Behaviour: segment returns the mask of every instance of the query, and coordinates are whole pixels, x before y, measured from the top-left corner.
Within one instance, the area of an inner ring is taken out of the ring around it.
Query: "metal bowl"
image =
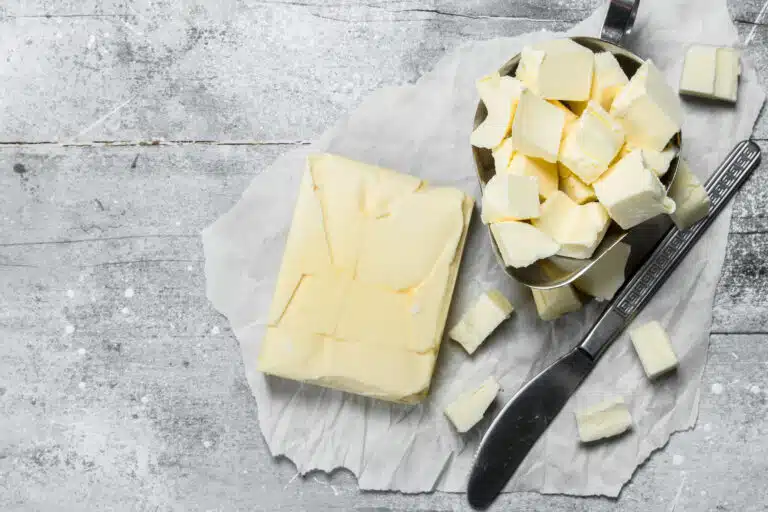
[[[629,232],[620,228],[613,220],[608,231],[590,259],[577,259],[560,256],[554,256],[540,260],[526,267],[518,268],[505,266],[498,247],[488,227],[488,233],[498,261],[508,275],[529,287],[539,289],[551,289],[570,283],[585,273],[616,244],[626,238]],[[615,57],[627,76],[632,77],[644,61],[637,55],[615,44],[600,39],[588,37],[573,37],[572,40],[596,53],[601,52],[611,52]],[[472,147],[478,177],[482,188],[496,174],[491,149]],[[671,162],[670,167],[661,180],[667,190],[674,179],[677,169],[682,139],[679,131],[672,139],[671,143],[677,150],[677,155]],[[519,53],[499,69],[499,75],[514,76],[520,59]],[[480,100],[474,120],[475,129],[488,115],[485,105]]]

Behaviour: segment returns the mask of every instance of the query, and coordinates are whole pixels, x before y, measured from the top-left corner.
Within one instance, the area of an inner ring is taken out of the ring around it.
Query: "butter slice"
[[[574,286],[585,294],[595,297],[599,301],[610,300],[615,294],[625,281],[625,275],[626,265],[630,254],[631,246],[620,241],[606,253],[583,275],[574,281]]]
[[[492,149],[500,145],[509,132],[523,87],[517,79],[507,76],[501,77],[496,73],[479,79],[476,83],[477,90],[487,110],[487,117],[471,134],[470,142],[474,146]]]
[[[675,368],[678,362],[672,347],[671,342],[666,332],[659,322],[653,321],[634,328],[630,330],[630,338],[646,374],[649,379],[653,379]]]
[[[516,268],[525,267],[540,259],[546,258],[557,253],[560,247],[551,237],[528,223],[514,221],[491,223],[492,235],[497,244],[505,265]]]
[[[623,433],[631,427],[631,416],[623,397],[614,397],[575,413],[580,440],[585,443],[596,441],[601,439],[613,437]]]
[[[610,217],[624,229],[628,229],[661,213],[672,214],[675,210],[675,202],[666,195],[666,191],[656,175],[646,167],[640,150],[634,150],[615,164],[593,185],[599,201],[607,210]]]
[[[568,313],[576,311],[580,309],[582,305],[573,287],[569,284],[546,290],[532,289],[532,292],[539,317],[543,320],[548,321],[554,320]]]
[[[621,88],[627,84],[629,80],[613,54],[609,52],[602,52],[595,55],[595,62],[594,73],[590,97],[591,100],[597,102],[604,110],[609,111],[616,95]]]
[[[450,330],[449,335],[452,339],[460,343],[469,354],[473,354],[482,343],[512,312],[513,308],[507,298],[497,290],[493,289],[482,294],[462,316],[457,324]]]
[[[515,153],[510,160],[505,172],[512,174],[527,176],[532,176],[538,178],[539,194],[545,200],[558,190],[558,169],[556,164],[539,159],[526,156],[521,153]]]
[[[702,45],[692,45],[686,53],[679,89],[681,94],[718,99],[733,102],[737,100],[738,86],[738,79],[740,72],[740,66],[739,59],[740,53],[737,49]]]
[[[557,160],[566,114],[559,108],[538,97],[528,89],[522,92],[512,126],[511,137],[512,144],[516,150],[529,157],[540,158],[548,162],[555,163]]]
[[[579,205],[559,190],[542,204],[540,217],[531,221],[534,226],[550,236],[561,246],[557,254],[563,256],[582,259],[590,257],[602,239],[610,224],[610,219],[604,207],[596,202]]]
[[[538,217],[540,212],[538,178],[534,177],[506,173],[494,175],[484,187],[482,205],[482,220],[485,224],[509,220],[522,220]]]
[[[445,408],[444,412],[454,425],[459,433],[464,433],[468,431],[481,420],[488,408],[494,400],[501,388],[495,378],[489,377],[478,388],[461,393],[458,397]]]
[[[584,183],[563,164],[559,161],[558,165],[559,179],[559,188],[578,204],[583,204],[597,199],[593,187]]]
[[[666,82],[664,77],[649,59],[638,70],[628,83],[615,96],[610,112],[623,126],[627,142],[637,147],[662,151],[669,141],[681,129],[683,113],[679,98]]]
[[[605,172],[621,148],[624,142],[624,132],[621,125],[616,121],[596,102],[590,101],[581,116],[569,130],[563,142],[559,152],[559,159],[571,172],[575,174],[586,184],[591,184]]]
[[[590,95],[594,65],[594,55],[592,51],[569,39],[557,39],[535,44],[531,47],[524,47],[516,74],[518,78],[540,96],[546,99],[582,101],[587,100]]]
[[[414,403],[424,398],[430,383],[472,211],[472,200],[456,189],[427,187],[417,178],[332,155],[314,155],[308,158],[308,168],[302,179],[259,358],[259,369],[265,373],[392,401]]]
[[[738,92],[738,81],[741,70],[740,61],[740,53],[738,49],[721,47],[717,49],[716,60],[716,67],[715,88],[714,95],[719,99],[734,102],[737,100]]]
[[[678,229],[685,230],[708,215],[710,204],[710,200],[706,191],[690,168],[687,162],[681,158],[679,162],[677,172],[669,190],[669,196],[676,202],[676,209],[670,216]]]

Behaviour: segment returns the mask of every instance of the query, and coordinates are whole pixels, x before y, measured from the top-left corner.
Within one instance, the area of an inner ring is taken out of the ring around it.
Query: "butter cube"
[[[491,150],[494,161],[494,167],[496,174],[501,174],[507,172],[507,169],[515,153],[514,151],[514,147],[510,138],[505,138],[500,145]]]
[[[569,39],[560,39],[542,42],[529,47],[524,47],[516,74],[518,78],[540,96],[546,99],[583,101],[588,99],[591,89],[594,64],[594,55],[592,51]]]
[[[646,149],[642,149],[635,147],[630,144],[625,144],[619,153],[617,160],[622,158],[637,149],[641,149],[645,165],[649,169],[660,178],[668,172],[672,161],[677,154],[677,149],[671,146],[661,151]]]
[[[593,184],[598,200],[607,209],[609,216],[624,229],[628,229],[661,213],[672,214],[675,210],[675,202],[666,195],[666,191],[656,175],[645,166],[641,151],[635,150],[617,162],[599,179]]]
[[[527,89],[521,94],[512,126],[511,138],[514,149],[528,156],[542,159],[549,162],[555,163],[557,160],[563,128],[565,124],[565,113],[559,108],[543,100]]]
[[[670,216],[678,229],[685,230],[708,215],[710,204],[709,196],[685,160],[680,159],[677,172],[669,190],[669,195],[676,204],[676,209]]]
[[[597,103],[590,101],[581,116],[568,131],[559,152],[559,159],[572,173],[576,175],[586,184],[591,184],[605,172],[621,148],[624,141],[624,132],[620,124],[611,118],[609,114]]]
[[[391,401],[416,403],[426,395],[434,368],[472,212],[472,200],[457,189],[428,187],[415,177],[331,155],[311,155],[302,181],[268,318],[268,323],[258,359],[259,369],[268,374]]]
[[[732,48],[717,48],[715,87],[714,95],[719,99],[734,102],[736,102],[738,94],[738,81],[741,70],[740,63],[740,52]]]
[[[648,378],[652,379],[673,369],[677,366],[677,359],[672,348],[670,340],[664,328],[656,321],[652,321],[630,330],[630,336],[633,345],[639,357],[644,370]]]
[[[569,284],[546,290],[532,289],[533,296],[539,317],[543,320],[548,321],[554,320],[565,314],[579,310],[582,305],[573,287]]]
[[[585,443],[593,442],[601,439],[613,437],[623,433],[631,427],[631,416],[623,397],[615,397],[606,400],[594,406],[579,411],[575,413],[580,440]]]
[[[609,111],[616,95],[621,88],[627,84],[629,80],[613,54],[609,52],[602,52],[595,55],[594,73],[590,97],[591,100],[597,102],[604,110]]]
[[[561,247],[548,235],[529,224],[523,222],[510,221],[490,224],[493,237],[497,244],[505,265],[517,268],[528,266],[538,260],[554,255]]]
[[[538,217],[540,209],[538,178],[530,176],[525,176],[505,173],[494,175],[485,186],[483,193],[482,212],[482,220],[485,224],[509,220],[520,220]]]
[[[737,100],[738,86],[738,79],[740,72],[739,51],[732,48],[724,48],[702,45],[693,45],[687,50],[680,82],[680,94],[718,99],[733,102]]]
[[[539,194],[545,200],[558,190],[558,175],[557,164],[551,163],[538,158],[527,157],[521,153],[515,153],[509,162],[506,172],[512,174],[527,176],[532,176],[538,178]]]
[[[542,204],[540,216],[531,222],[534,226],[550,236],[561,246],[557,254],[563,256],[582,259],[590,257],[602,239],[610,224],[610,219],[604,207],[596,202],[579,205],[559,190]]]
[[[495,378],[489,377],[478,388],[461,393],[458,397],[445,408],[444,412],[454,425],[459,433],[464,433],[468,431],[481,420],[488,408],[494,400],[501,388]]]
[[[492,149],[500,145],[509,132],[523,87],[517,79],[508,76],[500,77],[497,73],[482,78],[477,81],[476,86],[481,99],[486,107],[488,117],[475,129],[471,135],[470,141],[473,146]]]
[[[610,112],[623,126],[627,141],[635,146],[661,151],[681,128],[683,113],[679,98],[666,82],[661,73],[649,59],[638,70],[628,83],[615,96]]]
[[[630,254],[631,246],[620,241],[605,254],[583,275],[574,281],[574,286],[585,294],[595,297],[599,301],[610,300],[624,283],[626,265]]]
[[[452,339],[460,343],[469,354],[473,354],[482,343],[512,312],[513,308],[507,298],[497,290],[493,289],[483,293],[462,316],[457,324],[450,330],[449,335]]]
[[[574,201],[579,204],[583,204],[592,201],[596,200],[596,196],[593,187],[584,183],[563,164],[559,161],[558,165],[559,177],[559,188]]]

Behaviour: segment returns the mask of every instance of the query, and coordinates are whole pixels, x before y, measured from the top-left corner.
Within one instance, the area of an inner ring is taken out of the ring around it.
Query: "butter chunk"
[[[627,141],[635,146],[661,151],[681,128],[683,116],[682,106],[678,97],[669,85],[665,82],[665,78],[649,59],[640,67],[627,84],[615,96],[610,112],[623,126]]]
[[[491,223],[491,230],[493,237],[497,244],[505,265],[517,268],[525,267],[540,259],[546,258],[557,253],[560,247],[551,237],[528,223],[514,221]]]
[[[625,281],[625,275],[626,265],[630,254],[631,246],[620,241],[606,253],[583,275],[574,281],[574,286],[582,292],[594,297],[599,301],[610,300],[615,294]]]
[[[628,83],[629,80],[614,55],[609,52],[602,52],[595,55],[594,73],[590,97],[591,100],[599,104],[604,110],[609,111],[615,97],[619,90]]]
[[[689,95],[711,97],[714,93],[717,56],[717,48],[713,46],[693,45],[686,52],[683,69],[679,86],[680,93]]]
[[[596,102],[590,101],[578,120],[569,129],[560,149],[559,159],[572,173],[576,175],[586,184],[590,184],[600,177],[606,170],[619,152],[624,142],[624,132],[622,126],[616,121]]]
[[[740,53],[738,49],[721,47],[717,48],[716,59],[716,67],[715,88],[714,95],[719,99],[732,102],[736,102],[738,94],[738,81],[741,70],[740,61]]]
[[[488,408],[494,400],[501,388],[495,378],[489,377],[478,388],[461,393],[458,397],[445,408],[444,412],[454,425],[459,433],[464,433],[468,431],[481,420]]]
[[[637,149],[641,150],[645,165],[649,169],[660,178],[668,172],[672,161],[677,155],[677,150],[674,146],[670,146],[662,151],[643,149],[635,147],[630,144],[625,144],[619,153],[617,160],[627,155]]]
[[[487,223],[498,222],[508,220],[520,220],[538,217],[540,210],[538,178],[529,176],[506,174],[495,174],[484,187],[482,207],[482,222]]]
[[[462,316],[457,324],[450,330],[449,335],[452,339],[460,343],[469,354],[473,354],[482,343],[512,312],[513,308],[507,298],[497,290],[493,289],[482,294]]]
[[[669,190],[669,196],[676,202],[676,209],[670,216],[678,229],[685,230],[708,215],[710,204],[710,199],[705,189],[701,184],[684,159],[680,159],[677,172]]]
[[[333,155],[311,155],[302,181],[268,318],[268,324],[259,355],[259,370],[273,375],[393,401],[413,403],[422,399],[428,390],[451,299],[472,210],[472,201],[458,189],[427,187],[419,179]]]
[[[629,334],[633,345],[639,357],[644,370],[649,379],[653,379],[673,369],[677,366],[677,358],[674,352],[669,338],[663,327],[656,321],[652,321],[630,330]]]
[[[602,239],[610,224],[610,219],[603,206],[595,202],[579,205],[559,190],[542,204],[540,217],[531,221],[534,226],[550,236],[561,246],[557,254],[563,256],[582,259],[590,257]]]
[[[641,151],[634,150],[615,164],[599,179],[593,184],[598,200],[607,209],[609,216],[624,229],[628,229],[661,213],[672,214],[675,210],[675,202],[666,195],[666,191],[656,175],[645,166]]]
[[[631,427],[631,416],[623,397],[613,397],[588,408],[579,411],[575,413],[580,440],[585,443],[596,441],[601,439],[613,437],[623,433]]]
[[[569,39],[557,39],[538,43],[530,47],[524,47],[516,74],[518,78],[540,96],[545,99],[583,101],[588,99],[591,91],[594,62],[594,55],[592,51]]]
[[[515,152],[514,151],[514,147],[510,138],[506,138],[500,145],[492,149],[492,154],[494,161],[494,167],[496,174],[500,174],[506,172]]]
[[[512,157],[506,169],[507,173],[526,176],[532,176],[538,178],[539,194],[545,200],[558,190],[558,182],[559,180],[557,164],[540,159],[526,156],[521,153],[515,153]]]
[[[546,290],[532,289],[532,292],[539,317],[543,320],[548,321],[554,320],[568,313],[576,311],[580,309],[582,305],[573,287],[569,284]]]
[[[559,189],[574,201],[579,204],[583,204],[592,201],[596,200],[594,189],[591,185],[587,185],[567,169],[567,167],[561,163],[558,163],[559,181]]]
[[[479,95],[487,110],[487,117],[471,134],[470,142],[474,146],[492,149],[500,145],[509,132],[523,87],[517,79],[506,76],[502,77],[497,74],[493,74],[479,79],[476,84]]]
[[[511,137],[512,144],[516,150],[529,157],[540,158],[548,162],[555,163],[557,160],[566,114],[559,108],[538,97],[528,89],[522,92],[512,126]]]

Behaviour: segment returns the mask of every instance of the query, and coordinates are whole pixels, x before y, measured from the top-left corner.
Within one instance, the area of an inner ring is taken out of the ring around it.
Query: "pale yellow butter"
[[[703,45],[693,45],[687,49],[679,88],[681,94],[708,98],[719,99],[732,102],[736,102],[738,91],[738,79],[740,72],[740,51],[732,48]]]
[[[624,282],[626,266],[630,254],[631,246],[620,241],[606,253],[583,275],[574,281],[574,286],[581,291],[595,298],[599,301],[610,300],[615,294]]]
[[[528,223],[515,221],[504,221],[490,224],[492,235],[497,244],[505,265],[516,268],[525,267],[540,259],[546,258],[557,253],[560,247],[550,236]]]
[[[672,347],[671,342],[664,328],[656,320],[648,323],[632,328],[629,333],[633,345],[645,372],[649,379],[653,379],[673,369],[677,366],[678,362]]]
[[[708,215],[710,204],[710,199],[705,189],[690,168],[687,162],[681,157],[674,180],[669,189],[669,196],[676,202],[676,209],[670,216],[678,229],[685,230]]]
[[[625,432],[631,427],[631,416],[623,397],[615,397],[603,401],[593,406],[579,411],[575,413],[580,440],[585,443],[616,436]]]
[[[540,158],[548,162],[556,163],[566,117],[564,112],[558,107],[551,104],[537,96],[531,91],[526,89],[521,94],[514,119],[510,138],[514,149],[529,157]]]
[[[427,187],[417,178],[332,155],[315,155],[308,158],[308,167],[302,181],[268,319],[268,326],[259,357],[259,368],[266,373],[383,399],[412,403],[424,398],[429,386],[466,237],[466,232],[472,209],[472,200],[456,189]]]
[[[449,332],[449,336],[464,347],[469,354],[473,354],[482,343],[513,311],[513,307],[506,297],[497,290],[493,289],[482,294],[462,316],[459,321]]]
[[[592,201],[596,200],[596,196],[593,187],[584,183],[563,164],[559,161],[558,165],[559,181],[559,189],[565,193],[574,201],[579,204],[583,204]]]
[[[547,321],[554,320],[568,313],[576,311],[580,309],[582,305],[573,287],[569,284],[546,290],[532,289],[532,292],[539,317],[543,320]]]
[[[517,107],[520,96],[524,88],[520,81],[512,77],[507,76],[501,77],[496,73],[479,79],[476,84],[479,95],[487,110],[487,117],[471,134],[470,142],[473,146],[492,149],[500,145],[509,132]]]
[[[500,390],[500,386],[494,377],[489,377],[477,388],[462,393],[457,397],[450,404],[445,407],[444,412],[454,425],[459,433],[464,433],[468,431],[481,420],[489,406],[491,405]]]
[[[617,156],[617,161],[632,152],[639,149],[641,151],[645,166],[653,172],[657,176],[661,178],[669,171],[672,160],[677,156],[677,148],[670,146],[661,151],[639,148],[627,143],[622,148]]]
[[[716,67],[715,88],[714,95],[719,99],[734,102],[737,100],[738,92],[738,82],[741,70],[740,61],[740,52],[735,48],[717,48],[716,59]]]
[[[590,97],[591,100],[597,102],[604,110],[609,111],[616,95],[621,88],[627,84],[629,80],[614,55],[609,52],[602,52],[595,55],[595,62],[594,73]]]
[[[540,96],[546,99],[583,101],[588,99],[591,91],[594,62],[594,55],[592,51],[569,39],[558,39],[541,42],[529,47],[524,47],[516,74],[518,78]]]
[[[563,192],[559,191],[550,196],[542,205],[540,216],[531,222],[534,226],[550,236],[561,246],[557,254],[563,256],[582,259],[590,257],[602,239],[610,224],[610,218],[604,207],[596,202],[579,205]]]
[[[520,153],[515,153],[511,158],[506,169],[506,173],[528,176],[532,176],[538,178],[539,192],[540,198],[547,199],[551,195],[558,190],[558,172],[557,164],[553,163],[537,158],[529,157]]]
[[[482,220],[485,224],[509,220],[521,220],[534,218],[539,216],[540,208],[538,178],[530,176],[504,173],[494,175],[484,187],[482,203]]]

